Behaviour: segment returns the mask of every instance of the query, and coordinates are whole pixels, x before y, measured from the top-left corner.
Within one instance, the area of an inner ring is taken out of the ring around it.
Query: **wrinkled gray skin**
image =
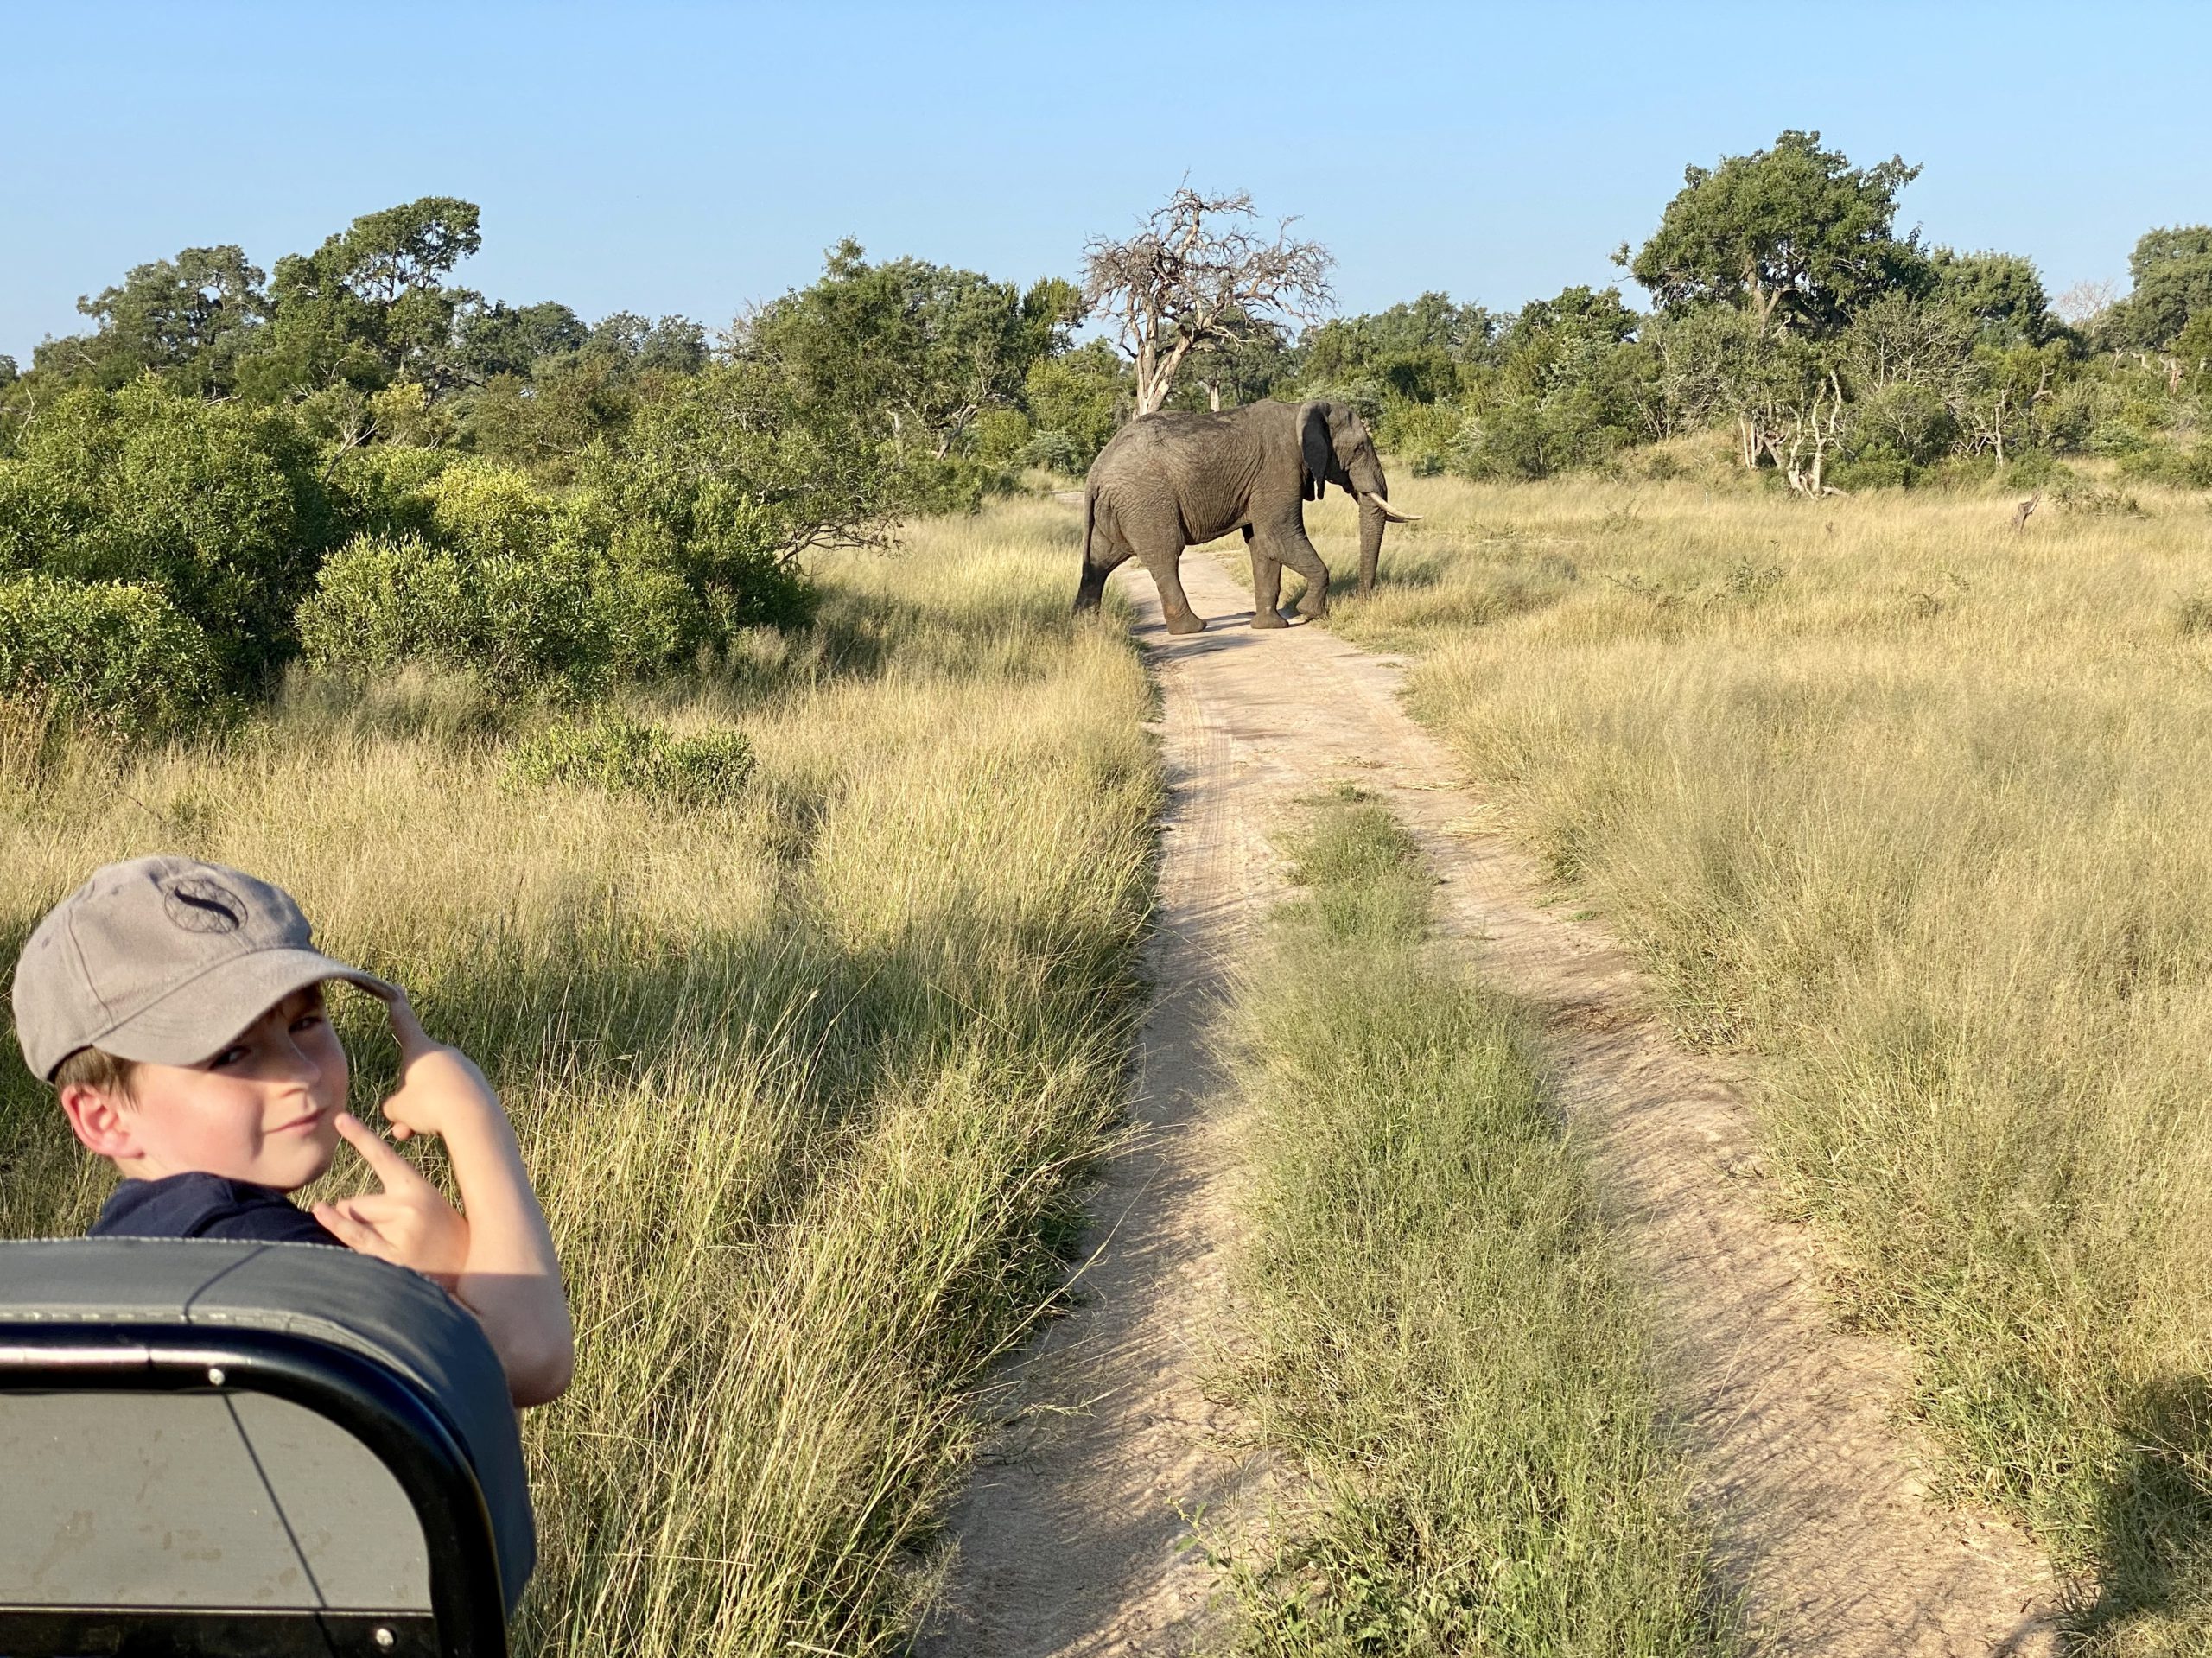
[[[1302,505],[1332,483],[1360,499],[1360,594],[1371,593],[1385,522],[1403,518],[1386,508],[1388,482],[1370,438],[1354,410],[1325,400],[1293,404],[1268,401],[1214,413],[1161,412],[1138,418],[1115,435],[1091,466],[1086,482],[1081,579],[1074,607],[1077,613],[1099,607],[1108,574],[1132,556],[1144,564],[1157,586],[1170,633],[1196,633],[1207,625],[1192,611],[1179,578],[1183,549],[1242,529],[1253,568],[1255,628],[1283,627],[1288,620],[1278,609],[1282,569],[1287,564],[1308,583],[1298,610],[1310,619],[1326,614],[1331,575],[1305,533]]]

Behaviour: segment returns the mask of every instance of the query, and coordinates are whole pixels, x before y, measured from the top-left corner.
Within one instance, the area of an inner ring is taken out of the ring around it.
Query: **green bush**
[[[2121,455],[2119,468],[2123,476],[2152,480],[2187,488],[2212,487],[2212,440],[2198,438],[2185,443],[2177,441],[2179,435],[2145,445]]]
[[[30,574],[0,581],[0,699],[36,702],[51,715],[131,737],[157,739],[180,734],[208,722],[223,707],[220,667],[205,634],[158,590],[121,583],[79,583]]]
[[[677,577],[559,539],[528,550],[480,557],[471,550],[409,537],[359,538],[327,560],[317,591],[300,612],[299,630],[308,660],[317,667],[359,672],[381,672],[410,662],[480,675],[495,689],[519,692],[550,685],[579,695],[674,666],[692,649],[706,626],[696,600]]]
[[[1010,409],[986,410],[976,416],[968,434],[968,447],[976,459],[986,467],[1006,471],[1021,463],[1020,458],[1034,435],[1030,422],[1020,410]]]
[[[2068,512],[2088,515],[2143,517],[2140,503],[2133,494],[2106,487],[2069,473],[2056,480],[2052,492],[2056,503]]]
[[[1038,432],[1024,447],[1017,457],[1019,465],[1040,468],[1066,476],[1081,477],[1087,468],[1087,461],[1079,454],[1076,443],[1067,434],[1055,429]]]
[[[644,403],[620,440],[594,446],[580,464],[580,478],[610,537],[627,537],[647,556],[666,556],[723,628],[800,626],[813,614],[814,594],[794,556],[806,547],[868,541],[901,492],[899,470],[857,424],[807,408],[770,366],[715,365]]]
[[[515,785],[540,787],[564,785],[594,788],[612,794],[639,794],[664,803],[697,805],[724,804],[737,797],[755,764],[750,745],[741,733],[731,729],[685,737],[612,715],[588,724],[556,725],[518,745],[509,759],[508,776]]]
[[[1415,476],[1434,476],[1445,470],[1447,458],[1465,420],[1464,411],[1453,402],[1421,403],[1394,398],[1387,403],[1373,429],[1377,445],[1389,454],[1408,457]]]
[[[289,411],[207,402],[174,391],[149,376],[111,394],[86,389],[60,397],[22,431],[14,460],[0,461],[0,571],[35,572],[64,581],[156,588],[204,632],[229,689],[260,687],[295,649],[294,610],[313,584],[322,551],[342,537],[314,444]]]
[[[379,442],[346,452],[329,467],[334,510],[353,533],[393,537],[430,530],[432,509],[428,487],[459,458],[451,451]]]
[[[1024,397],[1033,424],[1042,434],[1058,434],[1066,439],[1071,459],[1065,470],[1076,475],[1084,472],[1119,426],[1121,415],[1134,398],[1134,376],[1109,341],[1094,339],[1078,348],[1041,359],[1027,370]]]
[[[299,633],[308,661],[320,667],[377,673],[410,661],[481,675],[497,689],[524,690],[550,684],[580,694],[672,668],[728,630],[677,572],[677,550],[647,528],[613,537],[589,497],[556,498],[516,471],[479,462],[449,466],[423,486],[424,532],[359,537],[325,562],[315,592],[299,612]]]

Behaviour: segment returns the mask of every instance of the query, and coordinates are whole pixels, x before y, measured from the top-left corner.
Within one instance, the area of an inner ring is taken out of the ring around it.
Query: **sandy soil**
[[[1281,870],[1266,840],[1300,797],[1343,780],[1370,789],[1402,816],[1440,875],[1446,926],[1548,1026],[1560,1097],[1596,1150],[1631,1251],[1649,1278],[1672,1392],[1761,1651],[1778,1655],[2050,1655],[2060,1645],[2041,1616],[2055,1591],[2039,1555],[2006,1524],[1929,1504],[1916,1470],[1925,1450],[1896,1416],[1910,1368],[1894,1344],[1834,1329],[1816,1289],[1819,1265],[1804,1231],[1774,1221],[1751,1115],[1726,1066],[1676,1051],[1649,1014],[1645,988],[1622,949],[1598,926],[1547,906],[1533,862],[1481,825],[1448,752],[1399,706],[1400,665],[1314,628],[1249,630],[1250,593],[1205,553],[1184,560],[1185,589],[1211,631],[1180,639],[1165,635],[1148,579],[1122,574],[1164,689],[1164,749],[1173,791],[1163,852],[1162,913],[1151,963],[1158,999],[1141,1035],[1136,1143],[1106,1170],[1077,1312],[1053,1328],[1009,1382],[1016,1402],[994,1452],[952,1521],[960,1550],[945,1618],[920,1650],[945,1655],[1168,1654],[1188,1649],[1208,1628],[1213,1573],[1188,1547],[1185,1515],[1204,1509],[1234,1530],[1256,1505],[1257,1472],[1220,1452],[1236,1427],[1200,1392],[1230,1314],[1223,1255],[1236,1171],[1233,1109],[1208,1032],[1224,975],[1281,892]]]
[[[1232,1413],[1204,1395],[1203,1379],[1219,1367],[1231,1311],[1224,1249],[1232,1228],[1236,1104],[1209,1033],[1230,989],[1224,977],[1278,894],[1281,872],[1221,716],[1192,679],[1199,660],[1172,653],[1158,662],[1164,693],[1160,739],[1170,793],[1163,829],[1159,911],[1146,964],[1154,998],[1140,1029],[1128,1144],[1103,1166],[1075,1286],[1077,1305],[1001,1379],[1003,1424],[950,1522],[959,1548],[945,1607],[916,1648],[931,1658],[1183,1654],[1200,1643],[1213,1618],[1218,1574],[1192,1545],[1192,1519],[1212,1535],[1233,1537],[1255,1516],[1261,1471],[1229,1449],[1237,1436]],[[1151,645],[1169,644],[1155,601],[1140,634]]]

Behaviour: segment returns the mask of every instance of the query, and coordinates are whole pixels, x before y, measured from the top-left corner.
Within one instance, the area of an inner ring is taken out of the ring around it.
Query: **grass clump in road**
[[[580,1370],[566,1398],[524,1418],[542,1560],[517,1630],[518,1650],[537,1655],[880,1655],[901,1651],[929,1583],[937,1519],[967,1470],[978,1431],[968,1401],[984,1366],[1040,1316],[1077,1217],[1071,1180],[1119,1106],[1159,789],[1145,735],[1147,683],[1126,640],[1065,617],[1073,528],[1049,507],[1010,506],[981,519],[917,525],[901,554],[822,556],[823,615],[810,632],[753,637],[714,672],[627,696],[618,716],[671,753],[750,755],[741,788],[510,787],[530,726],[461,682],[310,683],[217,741],[135,753],[0,730],[0,943],[10,957],[38,915],[102,860],[176,848],[254,869],[296,893],[332,949],[410,987],[431,1029],[477,1057],[505,1096],[558,1242],[579,1329]],[[16,1066],[0,1071],[0,1236],[72,1231],[90,1219],[105,1183],[69,1139],[50,1095]],[[366,1105],[393,1063],[362,1008],[341,1005]]]
[[[2077,1631],[2097,1654],[2201,1653],[2212,1646],[2212,632],[2202,625],[2212,529],[2203,497],[2142,487],[2131,511],[2053,511],[2014,529],[2014,492],[1878,492],[1808,505],[1744,488],[1612,481],[1516,489],[1414,479],[1407,502],[1427,521],[1389,544],[1375,600],[1344,607],[1345,631],[1414,652],[1414,708],[1449,739],[1524,841],[1637,950],[1685,1040],[1755,1056],[1770,1148],[1794,1204],[1834,1246],[1834,1286],[1854,1319],[1903,1335],[1916,1350],[1916,1412],[1949,1450],[1949,1491],[2029,1521],[2072,1583]]]
[[[1612,1242],[1593,1211],[1590,1175],[1549,1104],[1523,1023],[1510,1006],[1444,959],[1429,939],[1433,882],[1406,831],[1381,806],[1345,797],[1325,803],[1294,850],[1306,893],[1279,913],[1267,959],[1238,994],[1255,1175],[1240,1296],[1248,1352],[1235,1388],[1287,1491],[1251,1556],[1230,1560],[1242,1652],[1281,1658],[1308,1655],[1689,1655],[1732,1652],[1732,1618],[1708,1582],[1705,1537],[1688,1511],[1685,1473],[1661,1430],[1638,1305],[1619,1284]]]

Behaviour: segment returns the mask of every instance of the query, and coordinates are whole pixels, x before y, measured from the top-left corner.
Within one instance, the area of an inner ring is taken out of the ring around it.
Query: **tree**
[[[708,362],[709,348],[704,326],[679,314],[663,315],[657,322],[626,311],[611,314],[592,327],[585,350],[620,361],[626,372],[634,375],[657,373],[690,374],[697,372]]]
[[[2120,295],[2117,283],[2108,278],[2078,280],[2052,301],[2051,310],[2064,324],[2078,332],[2089,333],[2119,301]]]
[[[241,390],[270,399],[341,386],[370,392],[404,377],[438,394],[466,381],[466,368],[457,347],[456,317],[483,297],[471,290],[441,285],[455,264],[481,246],[478,207],[459,199],[428,197],[359,218],[311,254],[287,256],[277,263],[270,287],[270,321],[238,366]]]
[[[821,279],[768,304],[734,330],[734,355],[778,366],[811,407],[836,409],[862,425],[880,424],[900,456],[916,449],[942,461],[981,411],[1018,403],[1031,365],[1066,344],[1068,334],[1084,314],[1080,297],[1070,283],[1046,277],[1025,291],[974,272],[906,257],[870,265],[860,244],[848,238],[830,251]]]
[[[1179,370],[1193,351],[1243,339],[1262,320],[1312,321],[1333,298],[1325,276],[1333,259],[1319,244],[1294,240],[1286,219],[1270,240],[1259,232],[1249,192],[1207,197],[1184,186],[1125,242],[1095,237],[1086,245],[1084,298],[1091,307],[1106,310],[1116,319],[1120,343],[1136,372],[1135,412],[1141,416],[1164,407]]]
[[[2114,322],[2115,343],[2145,350],[2161,349],[2175,340],[2193,315],[2212,308],[2212,226],[2196,226],[2155,228],[2139,238],[2128,263],[2134,289],[2118,307]]]
[[[1217,411],[1225,406],[1236,407],[1264,398],[1291,375],[1294,359],[1286,330],[1273,321],[1238,318],[1227,337],[1212,340],[1195,349],[1189,359],[1191,404]]]
[[[1566,467],[1594,464],[1624,446],[1662,435],[1667,423],[1658,357],[1635,337],[1642,319],[1622,302],[1618,290],[1573,287],[1550,300],[1530,302],[1497,340],[1497,365],[1483,368],[1470,379],[1474,417],[1461,445],[1464,468],[1478,475],[1540,478]]]
[[[1030,367],[1025,387],[1025,398],[1033,426],[1040,435],[1055,435],[1066,439],[1066,468],[1077,473],[1086,469],[1122,422],[1134,402],[1133,378],[1117,352],[1107,341],[1095,339],[1079,347],[1040,359]]]
[[[1325,385],[1362,379],[1376,380],[1397,396],[1415,403],[1434,403],[1460,389],[1464,369],[1485,359],[1502,321],[1480,305],[1455,303],[1448,295],[1433,291],[1377,314],[1330,320],[1307,330],[1299,343],[1300,377],[1309,384]]]
[[[1925,265],[1915,233],[1900,240],[1893,235],[1897,193],[1920,172],[1897,156],[1870,168],[1855,168],[1842,152],[1819,149],[1819,133],[1786,130],[1768,150],[1724,159],[1717,168],[1687,168],[1684,187],[1666,207],[1658,229],[1630,260],[1625,243],[1615,257],[1661,304],[1673,310],[1703,302],[1747,303],[1764,329],[1777,335],[1792,327],[1825,333],[1840,326],[1860,303],[1890,287],[1925,285]]]
[[[480,383],[499,373],[527,376],[540,360],[576,352],[588,342],[591,333],[570,308],[554,301],[515,308],[496,302],[468,307],[457,318],[456,364],[473,383]]]
[[[819,397],[775,359],[741,358],[667,383],[661,393],[644,403],[624,432],[588,451],[581,473],[582,486],[607,505],[623,536],[663,543],[688,581],[744,624],[796,619],[793,561],[808,548],[880,545],[899,506],[899,476],[877,433],[849,405]]]
[[[112,391],[149,371],[159,373],[175,387],[199,395],[221,396],[232,391],[237,358],[267,314],[263,271],[247,263],[238,245],[185,248],[172,260],[154,261],[131,269],[122,283],[76,302],[78,310],[99,323],[95,333],[49,340],[37,347],[34,365],[65,384],[86,384]]]
[[[2053,332],[2050,307],[2035,264],[2024,257],[1991,251],[1961,254],[1947,248],[1936,248],[1929,257],[1935,302],[1973,321],[1988,343],[2004,346],[2041,344]]]

